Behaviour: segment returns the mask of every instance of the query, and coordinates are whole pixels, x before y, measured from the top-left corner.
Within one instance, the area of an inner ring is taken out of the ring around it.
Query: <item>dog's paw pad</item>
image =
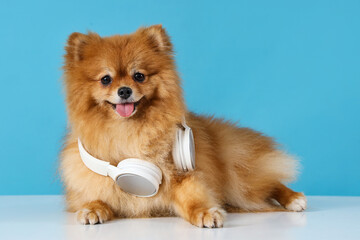
[[[294,211],[298,212],[303,211],[306,209],[307,205],[307,201],[306,197],[302,194],[301,195],[293,199],[290,203],[286,205],[286,209],[291,210],[289,211]]]
[[[194,214],[191,223],[199,227],[212,228],[218,228],[223,227],[223,224],[226,213],[223,209],[216,207],[213,208],[196,211]]]

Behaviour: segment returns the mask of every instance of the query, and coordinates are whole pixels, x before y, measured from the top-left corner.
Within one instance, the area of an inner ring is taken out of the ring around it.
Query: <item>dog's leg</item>
[[[277,201],[284,207],[288,210],[293,211],[302,211],[306,209],[307,202],[306,198],[303,193],[297,192],[295,192],[281,183],[279,183],[275,188],[273,192],[271,197]]]
[[[91,224],[91,225],[104,222],[110,220],[114,217],[114,214],[110,207],[105,203],[99,200],[95,201],[94,201],[84,204],[81,210],[77,211],[77,219],[80,223],[85,224]]]
[[[187,177],[180,182],[173,184],[173,202],[176,213],[194,225],[200,227],[214,228],[223,226],[224,218],[226,213],[225,212],[216,201],[214,197],[210,193],[208,189],[202,184],[196,176],[192,175]]]

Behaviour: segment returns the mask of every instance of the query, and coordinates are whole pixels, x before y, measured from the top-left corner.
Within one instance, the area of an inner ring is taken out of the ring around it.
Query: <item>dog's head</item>
[[[176,111],[182,107],[182,93],[174,62],[172,45],[166,32],[160,24],[145,28],[141,28],[131,35],[117,35],[109,37],[101,37],[94,33],[83,34],[79,33],[70,34],[66,48],[65,63],[64,68],[68,107],[70,115],[74,114],[88,116],[95,114],[107,119],[126,121],[148,115],[155,109],[160,113],[171,114],[172,108]]]

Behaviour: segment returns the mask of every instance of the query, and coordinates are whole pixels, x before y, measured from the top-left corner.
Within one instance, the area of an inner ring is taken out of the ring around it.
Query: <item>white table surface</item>
[[[305,239],[338,239],[342,240],[349,239],[355,239],[360,240],[360,197],[320,197],[316,196],[308,197],[308,210],[303,213],[289,213],[285,212],[269,213],[251,213],[229,214],[223,229],[201,229],[193,226],[180,218],[124,219],[120,219],[97,225],[80,225],[75,220],[75,214],[64,212],[64,202],[62,196],[0,196],[0,240],[34,239],[38,240],[45,239],[74,239],[78,240],[85,239],[148,239],[184,240],[209,239],[274,239],[278,240]]]

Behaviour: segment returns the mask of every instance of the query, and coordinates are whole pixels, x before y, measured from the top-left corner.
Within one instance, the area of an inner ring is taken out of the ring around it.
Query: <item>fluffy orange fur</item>
[[[132,34],[101,37],[94,33],[84,34],[72,33],[67,42],[64,69],[64,82],[69,123],[68,133],[61,155],[61,172],[66,191],[68,211],[77,211],[77,217],[80,222],[86,224],[102,223],[115,217],[145,217],[169,215],[181,216],[198,227],[222,227],[225,215],[225,208],[234,211],[275,211],[285,209],[298,212],[306,208],[306,200],[303,194],[294,192],[282,184],[294,179],[296,171],[296,161],[285,153],[278,149],[272,139],[248,128],[240,128],[229,122],[188,112],[184,104],[180,78],[176,70],[171,42],[164,28],[160,25],[142,28]],[[77,145],[78,137],[93,156],[117,165],[119,161],[131,157],[143,159],[155,164],[162,170],[163,178],[158,194],[150,198],[135,197],[122,191],[110,178],[99,175],[88,169],[81,160]],[[196,153],[196,170],[191,172],[178,171],[174,165],[171,153],[176,131],[184,116],[194,134]],[[136,99],[141,99],[133,115],[125,118],[118,115],[109,102],[114,102],[119,88],[124,86],[131,87]],[[140,83],[133,80],[132,76],[136,71],[145,74],[145,81]],[[100,79],[107,74],[114,80],[107,87],[101,84]]]

